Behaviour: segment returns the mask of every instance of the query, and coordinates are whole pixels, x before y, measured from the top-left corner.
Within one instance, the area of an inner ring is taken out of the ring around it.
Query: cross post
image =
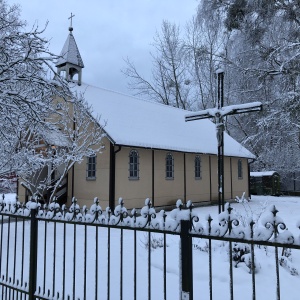
[[[74,17],[76,16],[72,14],[72,13],[71,11],[71,16],[67,19],[70,19],[70,28],[72,28],[72,21],[73,17]]]
[[[217,71],[218,87],[218,100],[217,107],[212,109],[208,109],[188,114],[184,117],[186,122],[191,121],[210,118],[214,118],[216,126],[217,131],[218,151],[218,209],[220,214],[225,209],[224,196],[224,127],[224,118],[229,115],[253,112],[262,110],[262,102],[257,102],[227,106],[224,107],[224,73],[221,69]]]

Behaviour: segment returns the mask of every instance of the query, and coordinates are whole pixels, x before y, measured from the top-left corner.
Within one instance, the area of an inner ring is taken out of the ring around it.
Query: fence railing
[[[285,265],[290,249],[300,249],[299,242],[287,228],[275,207],[263,218],[261,227],[250,219],[247,226],[242,225],[229,204],[219,217],[215,223],[209,215],[205,220],[199,220],[190,201],[185,205],[178,199],[175,209],[168,213],[164,211],[156,212],[148,198],[145,202],[145,206],[140,210],[127,211],[121,198],[113,213],[109,208],[102,210],[96,197],[90,209],[85,206],[81,208],[73,198],[71,208],[61,207],[55,201],[48,206],[42,205],[34,201],[28,201],[25,205],[18,202],[11,203],[2,198],[0,202],[0,289],[1,299],[106,299],[215,299],[216,290],[213,261],[215,244],[221,242],[228,258],[229,271],[228,292],[229,299],[234,299],[235,291],[234,278],[234,268],[244,262],[251,275],[251,299],[258,299],[256,288],[257,275],[256,253],[262,248],[271,247],[274,251],[275,278],[273,299],[280,299],[280,266]],[[195,292],[196,269],[205,265],[207,269],[207,288],[201,290],[201,295]],[[205,253],[206,261],[199,266],[195,266],[194,253],[198,248]],[[196,246],[205,240],[205,246]]]

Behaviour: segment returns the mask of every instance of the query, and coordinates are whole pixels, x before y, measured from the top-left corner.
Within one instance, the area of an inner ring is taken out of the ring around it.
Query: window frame
[[[131,180],[139,180],[139,152],[135,149],[131,149],[128,156],[128,179]]]
[[[243,163],[241,159],[238,159],[238,178],[239,180],[243,179]]]
[[[165,179],[168,180],[174,180],[174,158],[171,152],[166,154],[165,163]]]
[[[97,162],[97,157],[96,155],[92,155],[87,157],[86,166],[86,180],[96,180]],[[94,161],[91,161],[92,160]]]
[[[201,161],[202,163],[200,155],[196,155],[194,161],[194,175],[196,180],[201,180],[202,178],[202,173],[201,175],[202,171]]]

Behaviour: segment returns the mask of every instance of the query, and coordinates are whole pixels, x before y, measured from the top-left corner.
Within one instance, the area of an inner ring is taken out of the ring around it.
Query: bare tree
[[[135,91],[137,95],[145,95],[164,104],[191,110],[202,109],[216,106],[216,83],[215,72],[221,61],[223,62],[230,33],[224,34],[225,31],[221,16],[215,16],[211,14],[209,19],[200,8],[198,14],[191,19],[186,26],[186,31],[181,35],[179,27],[166,21],[162,22],[161,32],[156,34],[153,45],[156,51],[151,54],[153,59],[152,66],[152,75],[151,79],[147,79],[140,75],[133,62],[128,57],[126,61],[127,67],[122,71],[129,79],[129,87]]]
[[[125,61],[128,66],[122,71],[129,79],[129,87],[135,91],[137,95],[145,95],[164,104],[180,108],[187,109],[193,106],[189,98],[189,94],[191,89],[190,85],[191,81],[185,60],[184,43],[180,36],[179,26],[172,24],[167,21],[163,21],[161,29],[161,33],[157,33],[154,39],[153,47],[155,48],[155,52],[151,54],[153,59],[152,78],[148,80],[141,76],[134,64],[128,57]]]
[[[207,15],[200,4],[197,14],[187,23],[185,39],[185,54],[189,72],[192,79],[193,91],[194,98],[197,103],[197,109],[205,109],[209,107],[215,107],[217,102],[216,83],[216,71],[221,64],[224,69],[224,63],[226,56],[227,45],[229,40],[230,33],[225,33],[221,15],[214,14]]]

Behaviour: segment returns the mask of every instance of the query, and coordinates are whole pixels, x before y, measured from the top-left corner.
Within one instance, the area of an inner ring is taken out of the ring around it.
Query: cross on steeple
[[[217,132],[218,150],[218,191],[219,209],[219,213],[224,210],[224,118],[229,115],[245,113],[253,112],[262,110],[262,106],[261,102],[257,102],[227,106],[223,107],[224,97],[224,73],[221,69],[217,71],[218,81],[218,102],[217,107],[212,109],[208,109],[201,111],[189,114],[185,116],[185,122],[191,121],[209,118],[214,118],[215,120]]]
[[[73,30],[72,23],[72,18],[76,16],[72,14],[72,13],[71,11],[71,16],[67,19],[70,19],[70,25],[69,30],[72,31]]]
[[[70,22],[69,33],[59,57],[56,63],[57,70],[58,76],[64,71],[66,81],[77,81],[78,85],[81,85],[82,79],[82,69],[85,68],[78,48],[74,37],[72,33],[73,29],[72,24],[72,19],[75,15],[74,16],[72,12],[70,18],[69,16]],[[77,74],[78,76],[77,80],[74,78]]]

